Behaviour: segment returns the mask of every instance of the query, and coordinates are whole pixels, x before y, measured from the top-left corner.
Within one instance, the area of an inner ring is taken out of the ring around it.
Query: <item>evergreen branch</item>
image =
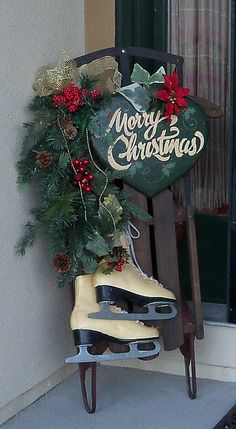
[[[73,191],[74,192],[69,192],[59,196],[53,199],[47,198],[49,199],[45,200],[46,204],[41,210],[40,217],[40,221],[43,223],[48,224],[52,223],[56,221],[64,220],[64,222],[69,222],[69,220],[73,221],[73,217],[75,216],[74,220],[76,220],[76,206],[80,200],[80,196],[77,192]]]
[[[89,106],[87,106],[82,109],[78,110],[74,115],[73,119],[75,124],[78,126],[79,126],[80,131],[80,135],[83,136],[85,135],[85,131],[89,124],[92,116],[93,115],[90,108],[87,107]]]
[[[82,74],[80,78],[80,87],[83,88],[91,89],[95,88],[99,81],[100,80],[93,78],[95,79],[87,78],[89,77],[85,74]]]
[[[50,110],[54,110],[53,107],[52,97],[49,95],[50,96],[38,97],[40,96],[35,96],[32,101],[28,106],[29,109],[34,112],[39,112],[37,111],[42,110],[46,111],[52,109]]]
[[[51,129],[51,130],[48,134],[46,140],[48,146],[52,149],[57,150],[55,151],[60,151],[64,150],[65,146],[64,140],[60,130],[57,125]]]
[[[68,168],[68,166],[70,159],[68,154],[64,152],[63,151],[60,155],[58,164],[60,169],[64,170],[64,169]]]
[[[127,213],[129,217],[134,217],[142,221],[149,222],[152,218],[152,216],[146,211],[138,206],[130,199],[130,196],[126,191],[122,190],[124,191],[119,191],[116,195],[117,198],[120,203],[124,208]]]
[[[114,243],[114,221],[119,233],[127,228],[129,219],[133,216],[141,220],[148,221],[151,217],[130,200],[129,196],[119,189],[113,173],[106,170],[104,175],[99,172],[91,162],[83,178],[90,172],[94,177],[91,183],[94,192],[87,192],[85,187],[81,194],[81,189],[74,179],[75,173],[69,166],[71,160],[86,158],[90,157],[85,137],[86,129],[90,128],[91,132],[100,136],[108,145],[112,144],[114,137],[111,133],[107,135],[100,123],[97,112],[107,106],[111,99],[110,95],[99,94],[93,98],[90,93],[85,91],[82,100],[82,106],[75,111],[71,111],[69,104],[59,104],[58,109],[54,105],[52,95],[44,97],[35,97],[29,108],[33,115],[33,121],[25,124],[26,133],[18,166],[18,182],[21,187],[35,178],[36,188],[41,200],[41,207],[34,208],[30,211],[34,218],[34,223],[28,222],[25,226],[24,235],[16,246],[18,255],[24,255],[27,247],[31,247],[35,240],[37,230],[47,235],[49,251],[53,257],[62,252],[71,257],[72,265],[68,272],[58,276],[58,285],[63,286],[72,281],[79,272],[93,272],[101,260],[112,250]],[[99,206],[102,192],[104,198],[114,194],[117,199],[109,209],[112,215],[107,211],[102,212]],[[77,138],[65,140],[64,135],[67,125],[77,127]],[[84,88],[92,88],[96,86],[96,82],[83,77],[80,84]],[[51,160],[51,164],[40,162],[36,154],[45,151]],[[59,128],[57,120],[59,114],[62,119],[63,129]],[[104,190],[105,180],[105,174],[108,179],[106,190]],[[94,160],[99,164],[94,153]]]
[[[23,124],[27,131],[23,141],[21,153],[20,155],[21,159],[26,157],[31,149],[39,144],[45,140],[49,130],[52,126],[55,121],[55,112],[50,111],[46,113],[42,111],[36,113],[33,121]]]
[[[17,178],[17,182],[19,185],[27,183],[30,183],[32,179],[35,175],[36,174],[35,157],[35,153],[33,156],[32,152],[26,159],[23,159],[17,162],[18,174]]]
[[[62,232],[61,230],[59,234],[50,234],[50,239],[48,243],[48,245],[49,251],[51,255],[54,255],[61,252],[65,252],[66,253],[68,245],[68,239],[67,235],[63,235]]]
[[[139,220],[146,222],[150,221],[152,218],[152,216],[147,212],[143,209],[137,206],[134,202],[130,201],[126,204],[127,211],[130,213],[131,216],[136,218]]]
[[[40,195],[42,200],[52,199],[55,198],[60,195],[63,191],[65,185],[64,181],[59,173],[56,163],[54,163],[51,167],[51,168],[44,172],[41,172],[41,175],[40,179],[37,183],[37,188],[36,188]]]
[[[78,218],[76,214],[71,214],[71,212],[67,212],[69,213],[64,213],[56,216],[52,219],[50,221],[50,225],[46,228],[48,228],[48,232],[53,235],[56,236],[60,237],[59,231],[65,232],[63,231],[66,231],[68,235],[71,231],[71,230],[78,220]]]
[[[41,215],[41,221],[44,223],[49,223],[51,222],[58,216],[66,217],[72,215],[74,210],[71,204],[67,202],[66,204],[63,203],[63,199],[59,198],[50,203],[48,207],[44,208]]]
[[[57,277],[57,283],[59,288],[64,287],[69,284],[73,284],[72,283],[77,275],[78,275],[78,271],[75,269],[71,269],[70,271],[62,275]]]
[[[19,241],[16,246],[16,250],[17,254],[22,256],[25,255],[26,248],[28,247],[32,247],[35,241],[37,230],[37,226],[34,224],[30,222],[27,222],[24,229],[24,233],[22,237]]]

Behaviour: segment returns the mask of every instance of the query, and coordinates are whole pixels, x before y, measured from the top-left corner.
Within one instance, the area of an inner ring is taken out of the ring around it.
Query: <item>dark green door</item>
[[[162,51],[167,51],[167,12],[168,0],[116,0],[116,46],[137,46],[155,49]]]

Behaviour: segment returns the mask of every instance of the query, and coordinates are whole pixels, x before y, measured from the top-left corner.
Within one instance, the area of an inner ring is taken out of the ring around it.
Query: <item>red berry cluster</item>
[[[124,266],[125,260],[121,257],[120,257],[117,262],[116,265],[115,270],[119,272],[123,271],[122,270],[123,264]]]
[[[97,98],[100,94],[100,92],[97,88],[91,91],[89,89],[85,88],[80,88],[75,85],[72,83],[70,84],[69,84],[64,88],[62,93],[58,95],[53,95],[53,101],[55,108],[60,108],[58,107],[63,106],[67,108],[69,112],[73,113],[82,107],[83,107],[85,98],[88,97],[92,99],[93,100]]]
[[[86,158],[82,159],[76,159],[72,161],[71,166],[75,171],[76,169],[76,173],[73,179],[73,183],[76,185],[80,184],[81,188],[86,192],[90,192],[94,189],[93,188],[89,183],[94,179],[94,174],[90,173],[87,167],[89,166],[90,162],[90,160]]]
[[[100,90],[96,88],[90,92],[90,97],[94,100],[98,97],[100,96]]]

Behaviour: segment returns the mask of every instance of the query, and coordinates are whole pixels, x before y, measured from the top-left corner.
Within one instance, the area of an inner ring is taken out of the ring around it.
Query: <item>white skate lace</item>
[[[137,259],[133,242],[133,239],[137,239],[141,236],[139,231],[134,224],[130,221],[128,223],[128,227],[125,233],[128,242],[130,253],[132,260],[133,264],[131,264],[137,271],[139,275],[143,277],[146,281],[148,279],[150,286],[153,282],[164,288],[164,286],[151,276],[151,277],[144,273],[139,264],[137,260]],[[136,234],[134,235],[131,230],[134,230]]]
[[[114,312],[120,313],[127,314],[129,313],[125,310],[120,309],[122,308],[116,306],[112,306],[112,308],[116,311]],[[144,325],[144,323],[138,320],[134,321],[138,324],[142,325],[143,327]]]
[[[129,313],[125,310],[122,310],[120,307],[112,305],[112,307],[111,305],[112,309],[114,309],[116,313],[127,313],[125,314]]]
[[[137,239],[140,237],[140,233],[139,231],[131,221],[128,221],[128,227],[125,233],[127,239],[130,252],[131,258],[133,262],[141,273],[142,271],[142,270],[138,263],[136,256],[135,250],[134,248],[133,239]],[[132,232],[132,230],[134,230],[136,234],[135,236]]]
[[[157,280],[151,276],[150,277],[141,270],[141,272],[139,272],[138,267],[135,267],[136,266],[132,264],[138,271],[138,275],[142,276],[145,280],[148,280],[150,285],[154,282],[155,283],[159,286],[162,286],[160,287],[164,288],[164,285],[162,284]]]

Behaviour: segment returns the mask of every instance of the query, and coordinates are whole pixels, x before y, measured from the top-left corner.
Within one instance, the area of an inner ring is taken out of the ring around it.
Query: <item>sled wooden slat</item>
[[[150,230],[149,223],[140,221],[136,219],[133,222],[136,227],[141,234],[139,239],[133,241],[139,264],[144,272],[151,277],[153,275],[152,260],[150,241]],[[141,208],[146,211],[148,211],[147,199],[144,195],[132,188],[125,184],[124,187],[128,192],[134,202]]]
[[[195,226],[193,209],[191,205],[187,203],[186,212],[186,223],[187,231],[188,249],[189,261],[191,280],[192,293],[193,311],[195,330],[196,336],[199,339],[204,339],[203,326],[202,310],[201,303],[201,299],[200,282],[199,273],[198,260],[196,240],[196,233]]]
[[[176,297],[178,315],[172,320],[162,321],[162,331],[164,342],[165,350],[173,350],[181,346],[184,342],[183,333],[183,324],[181,312],[181,302],[179,278],[178,265],[178,259],[176,241],[175,225],[173,201],[172,193],[167,189],[162,192],[153,198],[153,215],[154,221],[155,241],[158,275],[158,279],[164,286],[173,291]]]

